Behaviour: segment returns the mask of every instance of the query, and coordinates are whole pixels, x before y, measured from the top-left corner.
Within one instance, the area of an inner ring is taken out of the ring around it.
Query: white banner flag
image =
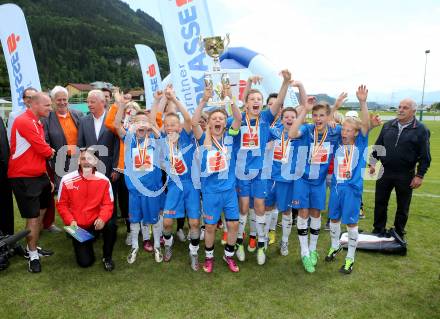
[[[21,9],[17,6],[13,4],[0,5],[0,37],[4,55],[6,60],[10,83],[12,99],[12,111],[17,114],[25,109],[25,105],[23,101],[23,93],[26,88],[31,87],[41,91],[41,87],[36,64],[33,50],[25,18]]]
[[[188,112],[193,113],[203,95],[204,87],[204,73],[212,70],[212,59],[205,53],[204,48],[199,45],[199,38],[200,34],[203,38],[214,36],[206,0],[159,0],[159,5],[161,16],[161,20],[167,48],[172,79],[172,83],[177,95],[182,103],[186,106]]]
[[[157,91],[162,89],[162,82],[159,68],[157,60],[155,54],[151,48],[145,45],[137,44],[135,46],[137,52],[141,67],[144,84],[145,96],[146,108],[150,110],[154,100],[154,93]]]

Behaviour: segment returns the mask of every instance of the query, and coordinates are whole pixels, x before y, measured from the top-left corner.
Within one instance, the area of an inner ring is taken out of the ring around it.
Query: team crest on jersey
[[[260,148],[260,127],[255,128],[255,126],[251,126],[249,130],[249,126],[241,126],[240,131],[241,131],[241,135],[240,148],[242,149],[249,150],[256,149]]]
[[[133,170],[136,171],[149,172],[153,171],[154,168],[153,163],[154,158],[153,149],[151,148],[143,149],[134,148],[132,149],[133,165]]]
[[[321,145],[317,145],[311,144],[310,147],[310,163],[313,164],[323,164],[328,163],[330,155],[331,143],[329,142],[325,142]]]

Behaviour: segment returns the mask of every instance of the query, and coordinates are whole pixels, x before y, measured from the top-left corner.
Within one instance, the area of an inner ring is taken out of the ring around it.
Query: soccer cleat
[[[161,263],[163,260],[163,255],[161,249],[162,248],[155,248],[154,251],[155,260],[157,263]]]
[[[354,261],[350,258],[346,258],[345,261],[344,265],[340,268],[339,272],[340,272],[344,274],[351,274],[351,273],[353,269]]]
[[[317,265],[319,255],[318,254],[316,250],[312,251],[310,251],[310,260],[315,268],[316,264]]]
[[[110,258],[103,258],[102,261],[104,269],[109,272],[113,271],[115,267],[113,260]]]
[[[312,263],[309,256],[303,256],[302,258],[302,262],[305,270],[307,271],[305,272],[311,273],[315,272],[315,268]]]
[[[238,272],[239,272],[239,268],[234,259],[232,258],[234,257],[229,257],[224,255],[223,258],[223,259],[227,264],[230,271],[235,273]]]
[[[126,238],[125,243],[127,246],[131,246],[131,234],[132,233],[128,232]]]
[[[164,252],[163,261],[168,262],[171,260],[172,256],[172,245],[170,246],[165,245],[164,248]]]
[[[247,250],[250,252],[254,252],[256,249],[257,245],[257,241],[255,237],[249,237],[249,243],[247,247]]]
[[[194,271],[198,271],[199,269],[199,267],[198,254],[191,254],[190,252],[189,257],[190,255],[190,261],[191,269]]]
[[[127,261],[129,264],[133,264],[136,260],[137,254],[139,249],[137,248],[132,248],[128,256],[127,257]]]
[[[243,244],[237,244],[236,247],[236,251],[237,259],[242,262],[245,261],[245,253]]]
[[[280,244],[280,254],[283,256],[287,256],[289,252],[288,249],[288,242],[281,241]]]
[[[186,237],[183,231],[183,229],[179,229],[176,233],[176,235],[180,242],[184,242],[186,241]]]
[[[275,243],[276,241],[276,235],[275,230],[270,230],[268,235],[269,239],[269,245],[271,245]]]
[[[225,245],[227,243],[227,239],[228,235],[227,231],[224,231],[222,236],[221,243],[223,245]]]
[[[342,250],[342,246],[340,246],[336,249],[332,247],[330,248],[328,253],[326,257],[325,256],[325,261],[330,262],[335,261],[336,259],[337,254]]]
[[[258,265],[264,265],[266,261],[266,253],[265,255],[266,249],[264,248],[258,248],[257,251],[257,261]]]
[[[41,264],[39,260],[40,259],[32,259],[34,260],[29,260],[28,265],[28,271],[32,273],[40,273],[41,271]]]
[[[204,264],[203,266],[203,270],[207,273],[211,273],[213,271],[214,263],[214,258],[205,258]]]
[[[151,240],[144,240],[143,245],[143,249],[147,252],[153,252],[154,248],[152,244]]]

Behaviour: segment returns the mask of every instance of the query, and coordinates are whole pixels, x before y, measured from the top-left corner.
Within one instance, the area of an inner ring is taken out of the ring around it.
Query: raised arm
[[[212,146],[212,138],[209,125],[208,127],[207,125],[206,129],[204,143],[203,142],[204,147],[208,150],[210,150]]]
[[[342,92],[338,97],[335,102],[335,103],[331,108],[331,119],[334,120],[335,120],[334,115],[339,109],[347,100],[348,95],[346,92]]]
[[[150,114],[150,118],[152,121],[156,121],[157,114],[163,112],[159,109],[161,109],[161,101],[164,96],[164,94],[162,90],[159,90],[154,93],[154,100],[152,105]]]
[[[299,81],[291,80],[290,82],[290,86],[298,88],[299,94],[299,104],[296,108],[297,112],[299,113],[307,102],[307,94],[305,89],[303,83]]]
[[[231,108],[232,112],[233,120],[231,127],[233,130],[237,130],[240,128],[241,124],[242,116],[240,111],[236,104],[233,100],[232,96],[232,92],[230,86],[231,85],[224,85],[223,88],[223,93],[222,91],[223,96],[228,97],[231,102]]]
[[[261,76],[257,75],[253,75],[248,78],[245,89],[243,92],[242,98],[242,102],[245,103],[245,100],[248,93],[254,84],[259,84],[261,83],[263,79]]]
[[[300,134],[299,127],[303,124],[305,119],[308,112],[312,110],[313,106],[316,102],[316,98],[314,97],[308,97],[306,101],[306,105],[301,108],[300,112],[289,130],[288,134],[289,138],[293,139],[296,138],[300,137]]]
[[[278,113],[284,102],[288,88],[290,84],[291,78],[291,74],[289,70],[285,69],[286,70],[282,70],[281,75],[282,73],[283,81],[281,87],[276,100],[270,107],[271,112],[274,116]]]
[[[192,122],[190,114],[188,112],[183,104],[177,99],[174,91],[172,86],[168,86],[165,91],[165,95],[168,100],[172,102],[176,105],[178,111],[182,114],[184,121],[183,126],[186,132],[190,133],[192,129]]]
[[[123,115],[125,112],[127,103],[125,105],[122,95],[118,92],[117,91],[114,95],[115,100],[115,104],[118,108],[115,116],[114,123],[114,127],[116,132],[118,136],[122,139],[125,137],[126,133],[125,129],[122,125],[122,121]]]
[[[363,136],[367,135],[369,129],[370,123],[369,113],[368,111],[367,102],[368,90],[365,85],[362,85],[358,87],[356,94],[360,104],[361,116],[361,129]]]
[[[209,87],[205,87],[203,96],[199,103],[198,107],[196,108],[191,121],[194,137],[198,140],[200,139],[203,134],[203,131],[199,123],[202,115],[203,109],[206,105],[206,104],[212,96],[212,86],[207,86]]]

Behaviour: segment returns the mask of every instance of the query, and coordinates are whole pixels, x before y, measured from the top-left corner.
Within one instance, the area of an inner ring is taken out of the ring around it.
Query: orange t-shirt
[[[113,104],[108,111],[104,124],[113,134],[118,135],[116,130],[114,124],[115,119],[118,108],[116,104]],[[124,144],[122,140],[120,139],[119,159],[118,162],[117,168],[121,170],[124,170]]]
[[[57,113],[57,116],[63,131],[65,137],[67,142],[68,148],[67,154],[71,156],[75,153],[76,146],[77,144],[78,134],[78,130],[71,116],[70,112],[68,112],[65,117]]]

